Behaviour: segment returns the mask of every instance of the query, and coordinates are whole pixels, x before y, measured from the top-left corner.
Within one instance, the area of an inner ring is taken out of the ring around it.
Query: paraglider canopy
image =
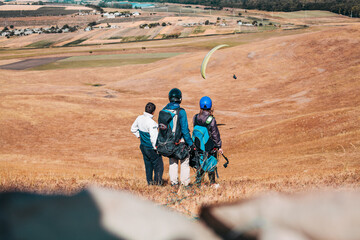
[[[210,50],[204,58],[201,66],[201,74],[204,79],[206,79],[205,71],[206,69],[207,64],[211,56],[214,52],[220,48],[230,46],[226,44],[221,44],[223,45],[219,45]]]

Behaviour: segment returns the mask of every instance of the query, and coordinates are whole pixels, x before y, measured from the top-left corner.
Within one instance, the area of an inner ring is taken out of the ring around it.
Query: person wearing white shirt
[[[163,177],[163,162],[162,158],[156,151],[155,143],[157,139],[158,133],[158,125],[153,119],[153,115],[155,111],[156,107],[153,103],[149,102],[145,107],[145,111],[142,115],[138,116],[134,122],[131,127],[131,132],[138,138],[140,138],[140,149],[143,155],[145,166],[146,178],[149,185],[163,185],[162,175]]]

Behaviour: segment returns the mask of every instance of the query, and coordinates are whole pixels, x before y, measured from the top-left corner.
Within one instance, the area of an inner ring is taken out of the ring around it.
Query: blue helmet
[[[200,101],[200,108],[206,110],[210,110],[212,107],[212,101],[210,97],[206,96],[205,96],[201,98]]]

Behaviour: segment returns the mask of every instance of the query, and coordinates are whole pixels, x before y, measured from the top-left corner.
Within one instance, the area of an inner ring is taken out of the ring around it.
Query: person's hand
[[[218,152],[221,154],[223,154],[223,151],[221,147],[219,150],[218,148]]]

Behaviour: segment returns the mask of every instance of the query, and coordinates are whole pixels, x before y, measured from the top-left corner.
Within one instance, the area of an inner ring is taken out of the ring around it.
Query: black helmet
[[[182,95],[181,91],[177,88],[172,88],[174,89],[170,90],[169,95],[169,101],[172,102],[181,103],[182,99]]]

